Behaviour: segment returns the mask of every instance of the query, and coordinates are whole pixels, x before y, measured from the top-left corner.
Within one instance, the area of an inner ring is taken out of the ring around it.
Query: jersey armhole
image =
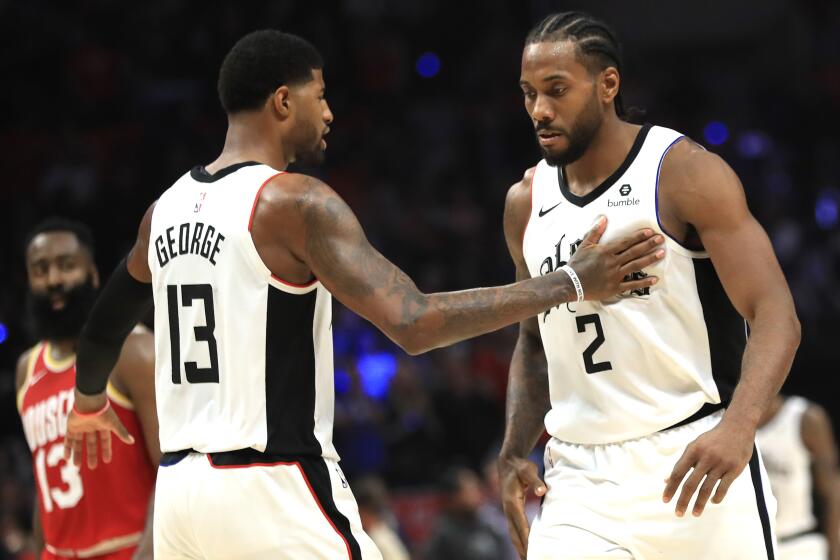
[[[108,381],[106,388],[106,393],[109,399],[123,408],[133,411],[135,408],[133,403],[129,397],[117,389],[111,381]]]
[[[42,343],[39,343],[30,349],[30,353],[27,359],[25,379],[17,391],[16,400],[18,411],[21,412],[24,397],[29,386],[33,373],[35,363],[39,354],[43,347]]]
[[[661,170],[665,158],[672,148],[681,141],[689,139],[684,135],[679,135],[666,147],[661,156],[656,170],[654,194],[654,210],[659,228],[668,240],[674,242],[669,245],[676,253],[693,259],[703,259],[708,258],[708,254],[704,251],[696,251],[686,246],[669,232],[666,229],[661,221],[659,207],[659,197]]]

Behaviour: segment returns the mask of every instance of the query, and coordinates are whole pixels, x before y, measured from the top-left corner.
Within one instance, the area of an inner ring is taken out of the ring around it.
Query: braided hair
[[[570,41],[574,43],[581,61],[591,73],[599,72],[611,66],[622,72],[622,60],[621,47],[613,30],[605,23],[584,12],[570,11],[548,15],[527,34],[526,45],[543,42]],[[627,113],[624,107],[620,92],[613,99],[618,118],[624,118]]]

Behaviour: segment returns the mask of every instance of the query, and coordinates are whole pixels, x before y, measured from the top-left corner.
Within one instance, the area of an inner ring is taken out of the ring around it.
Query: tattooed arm
[[[550,407],[547,365],[536,317],[531,317],[521,322],[519,334],[510,365],[506,407],[506,428],[498,465],[501,485],[502,503],[507,519],[512,542],[522,558],[526,555],[529,530],[529,525],[524,509],[527,489],[531,488],[539,497],[545,493],[545,484],[539,479],[537,466],[527,458],[544,431],[544,417]],[[522,240],[530,211],[530,186],[532,169],[524,179],[509,190],[505,205],[504,226],[507,245],[516,269],[517,281],[530,277],[522,252]]]
[[[539,313],[554,305],[575,300],[576,294],[569,278],[563,271],[501,287],[472,289],[458,292],[423,294],[408,276],[371,246],[354,214],[343,200],[323,182],[302,175],[283,174],[270,183],[271,190],[261,198],[257,218],[274,225],[274,232],[281,223],[294,257],[307,265],[313,275],[342,303],[371,322],[409,353],[416,354],[495,330]],[[606,225],[602,223],[590,233],[570,264],[578,274],[588,298],[600,298],[633,288],[622,280],[630,269],[637,270],[655,261],[657,244],[651,232],[640,232],[621,242],[596,245]],[[282,199],[294,198],[295,214],[284,213]],[[645,279],[641,285],[649,285],[656,280]],[[278,211],[272,218],[272,207]]]

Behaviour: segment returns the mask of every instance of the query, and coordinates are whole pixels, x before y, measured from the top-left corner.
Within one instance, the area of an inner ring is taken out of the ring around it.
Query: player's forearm
[[[526,280],[505,286],[425,295],[418,293],[416,298],[403,298],[399,321],[396,325],[394,338],[408,353],[417,354],[493,331],[536,315],[555,305],[566,302],[576,301],[577,296],[570,277],[562,272]]]
[[[730,405],[724,416],[724,421],[737,423],[755,430],[774,397],[778,393],[788,374],[800,340],[800,325],[792,306],[768,304],[758,311],[750,325],[751,330],[743,358],[741,378],[736,388]]]
[[[533,449],[544,430],[544,418],[550,407],[547,368],[542,346],[533,334],[521,333],[511,361],[506,402],[506,422],[504,438],[500,454],[501,458],[508,457],[527,457]]]
[[[110,374],[119,357],[123,342],[151,305],[152,294],[150,285],[137,281],[129,273],[123,260],[112,275],[100,294],[80,335],[77,356],[77,374],[76,385],[79,392],[85,395],[97,395],[104,391]]]

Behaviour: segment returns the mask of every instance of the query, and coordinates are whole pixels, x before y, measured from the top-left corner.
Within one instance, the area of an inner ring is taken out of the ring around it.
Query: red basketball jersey
[[[120,394],[109,383],[108,396],[118,417],[135,439],[134,445],[127,445],[112,437],[113,459],[108,465],[101,461],[94,471],[83,465],[80,469],[63,459],[64,443],[68,415],[73,405],[76,370],[74,356],[59,363],[49,357],[49,343],[38,343],[30,353],[26,380],[18,395],[18,406],[26,438],[33,455],[33,467],[46,549],[61,556],[80,557],[98,555],[136,544],[144,530],[149,502],[155,479],[155,470],[148,458],[140,422],[129,400]]]

